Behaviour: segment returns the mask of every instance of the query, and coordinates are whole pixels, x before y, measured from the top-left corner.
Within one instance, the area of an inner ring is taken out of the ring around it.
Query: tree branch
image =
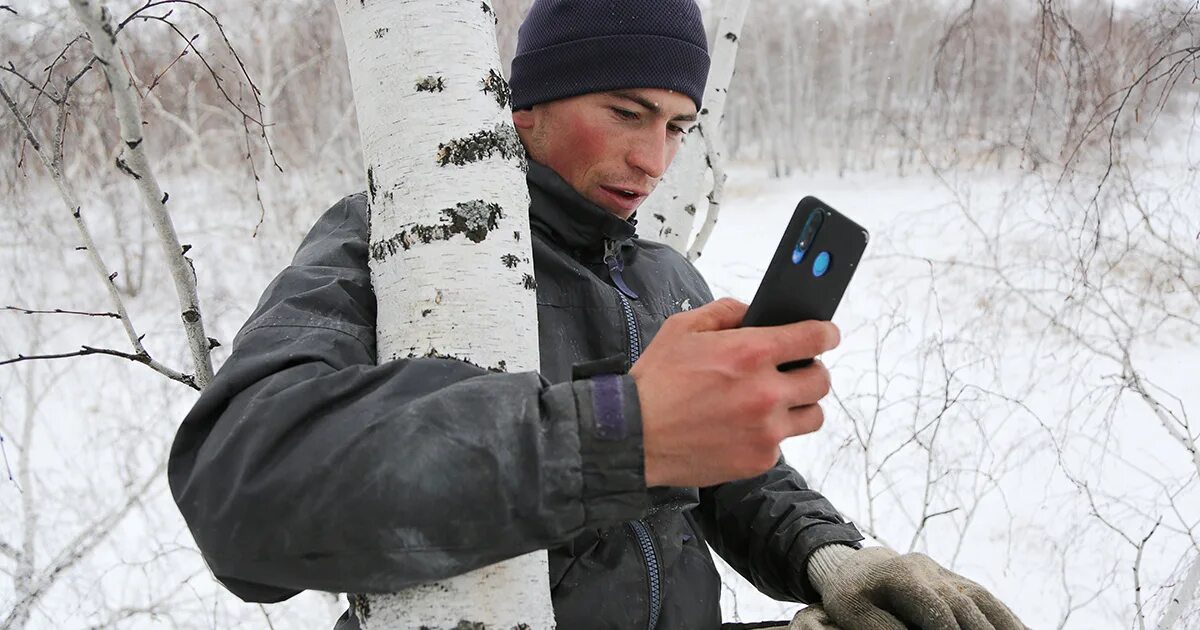
[[[71,0],[71,5],[89,33],[95,55],[100,62],[114,100],[123,145],[118,164],[126,164],[129,174],[133,176],[156,231],[172,276],[181,310],[181,317],[191,351],[196,382],[201,388],[210,381],[213,373],[210,354],[210,343],[204,329],[197,291],[195,274],[181,246],[165,204],[165,197],[155,177],[145,150],[140,107],[134,93],[132,74],[121,72],[120,49],[109,11],[96,0]]]
[[[144,352],[140,353],[129,353],[111,349],[94,347],[83,345],[79,351],[65,353],[34,355],[19,355],[13,359],[0,360],[0,366],[35,360],[48,360],[96,355],[104,355],[124,358],[134,362],[147,365],[171,379],[187,385],[195,389],[201,389],[193,376],[173,371],[151,359],[149,355]]]
[[[5,102],[23,130],[59,190],[60,195],[72,217],[84,243],[83,247],[92,263],[92,266],[107,289],[109,298],[119,317],[130,341],[135,350],[134,355],[146,357],[144,363],[171,379],[195,386],[193,377],[175,371],[152,359],[142,343],[142,336],[138,334],[125,308],[123,301],[112,280],[116,276],[109,271],[93,240],[73,191],[67,182],[58,162],[42,149],[29,125],[28,120],[21,112],[1,82],[0,85],[0,96]]]
[[[62,309],[44,310],[34,310],[11,306],[5,306],[2,310],[11,310],[21,312],[27,314],[69,314],[82,315],[96,317],[103,317],[120,318],[120,314],[108,312],[98,313],[66,310]]]

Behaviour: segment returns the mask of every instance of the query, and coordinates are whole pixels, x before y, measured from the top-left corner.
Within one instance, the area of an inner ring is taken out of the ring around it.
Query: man
[[[549,548],[550,582],[559,628],[717,628],[720,585],[706,542],[765,594],[784,600],[822,603],[797,616],[793,629],[904,630],[904,623],[930,630],[1017,630],[1024,626],[985,590],[920,556],[856,547],[862,535],[778,456],[781,439],[818,430],[830,377],[819,361],[795,372],[779,373],[777,364],[830,351],[839,341],[834,325],[816,321],[766,329],[737,329],[746,305],[713,298],[699,273],[674,250],[635,238],[634,211],[661,179],[700,106],[709,63],[703,26],[694,0],[537,0],[521,29],[511,79],[514,123],[527,150],[541,351],[541,374],[492,374],[457,360],[430,358],[375,363],[375,306],[367,264],[367,206],[363,194],[348,197],[325,213],[301,245],[292,264],[274,280],[234,342],[232,354],[183,423],[172,449],[169,473],[172,492],[213,572],[231,591],[247,601],[279,602],[306,588],[343,592],[385,592],[458,574],[533,550]],[[356,627],[348,613],[337,627]]]

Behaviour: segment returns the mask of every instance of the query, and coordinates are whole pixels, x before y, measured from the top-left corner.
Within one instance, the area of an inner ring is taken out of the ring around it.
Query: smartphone
[[[742,326],[773,326],[808,320],[831,321],[866,248],[869,238],[868,231],[827,204],[812,196],[806,196],[798,204],[744,318]],[[811,358],[779,365],[781,372],[811,364]]]

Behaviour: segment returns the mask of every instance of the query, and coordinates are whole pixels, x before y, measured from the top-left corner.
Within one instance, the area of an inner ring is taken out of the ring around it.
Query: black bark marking
[[[696,206],[693,204],[689,204],[684,207],[685,212],[690,215],[694,216],[696,213]]]
[[[77,206],[73,212],[73,216],[77,219],[81,217],[81,207]]]
[[[440,166],[451,164],[461,166],[486,159],[496,154],[505,159],[519,159],[524,166],[524,151],[514,127],[510,124],[500,123],[494,129],[479,131],[465,138],[460,138],[444,144],[439,144],[436,159]]]
[[[724,37],[728,40],[732,42],[736,42],[738,39],[738,35],[732,32],[727,32]]]
[[[507,371],[507,366],[504,360],[499,361],[497,365],[492,367],[482,366],[474,362],[461,357],[456,356],[439,352],[435,348],[431,348],[425,355],[421,356],[416,355],[415,352],[410,351],[406,358],[410,359],[419,358],[427,358],[451,360],[462,362],[490,372],[499,373],[503,373]]]
[[[444,91],[445,87],[444,79],[441,77],[428,76],[416,83],[416,90],[419,92],[440,92]]]
[[[509,268],[515,268],[518,264],[520,260],[518,256],[511,254],[505,254],[501,259],[504,265]]]
[[[181,255],[186,255],[187,252],[192,248],[192,244],[183,244],[181,247]]]
[[[134,141],[130,141],[126,142],[127,146],[131,149],[135,149],[140,145],[143,140],[144,139],[140,138]]]
[[[368,167],[367,172],[369,199],[373,203],[376,197],[377,190],[374,178],[373,167]]]
[[[661,214],[656,213],[652,215],[655,219],[661,222],[665,223],[665,216]]]
[[[197,310],[193,309],[189,309],[182,312],[182,318],[185,322],[190,323],[194,323],[200,320],[200,314]]]
[[[531,274],[525,273],[523,279],[523,288],[530,290],[534,290],[538,287],[535,278]]]
[[[491,14],[493,17],[494,24],[498,26],[498,16],[492,8],[485,2],[481,2],[481,8],[485,14]]]
[[[513,235],[515,241],[519,242],[521,237],[521,232],[519,231],[515,231],[514,230]]]
[[[134,171],[119,157],[115,159],[115,164],[118,169],[128,175],[136,179],[140,180],[141,176]]]
[[[508,107],[511,97],[511,90],[509,85],[501,75],[494,69],[489,69],[488,74],[481,82],[484,93],[488,93],[493,94],[500,108],[504,108]]]
[[[359,594],[347,594],[348,601],[353,615],[357,617],[360,623],[366,622],[370,617],[371,614],[369,600],[365,595]]]
[[[378,39],[383,37],[389,30],[389,29],[385,27],[381,28],[375,30],[373,36]]]
[[[442,210],[444,222],[436,225],[426,225],[414,224],[401,230],[398,234],[371,245],[371,257],[379,263],[401,250],[407,250],[417,243],[427,244],[435,240],[448,240],[459,233],[476,243],[482,242],[492,230],[497,229],[499,219],[503,218],[502,210],[498,204],[476,200],[458,204],[455,208]]]
[[[709,111],[707,108],[702,108],[699,113],[701,115],[707,115]]]
[[[118,275],[118,272],[114,272],[109,275],[108,278],[110,282],[114,280]]]
[[[212,337],[207,338],[209,345],[209,350],[214,349],[223,345],[216,339]]]
[[[164,191],[163,196],[160,202],[160,203],[165,205],[169,198],[169,193],[168,193]]]
[[[422,310],[421,315],[422,317],[426,317],[430,314],[431,314],[433,309],[426,309]]]

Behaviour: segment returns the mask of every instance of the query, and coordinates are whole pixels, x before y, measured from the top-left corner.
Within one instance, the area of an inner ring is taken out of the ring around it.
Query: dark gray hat
[[[524,109],[536,104],[588,93],[629,88],[661,88],[688,94],[700,109],[710,63],[701,13],[694,0],[536,0],[519,31],[516,55],[513,61],[510,81],[513,109]]]

